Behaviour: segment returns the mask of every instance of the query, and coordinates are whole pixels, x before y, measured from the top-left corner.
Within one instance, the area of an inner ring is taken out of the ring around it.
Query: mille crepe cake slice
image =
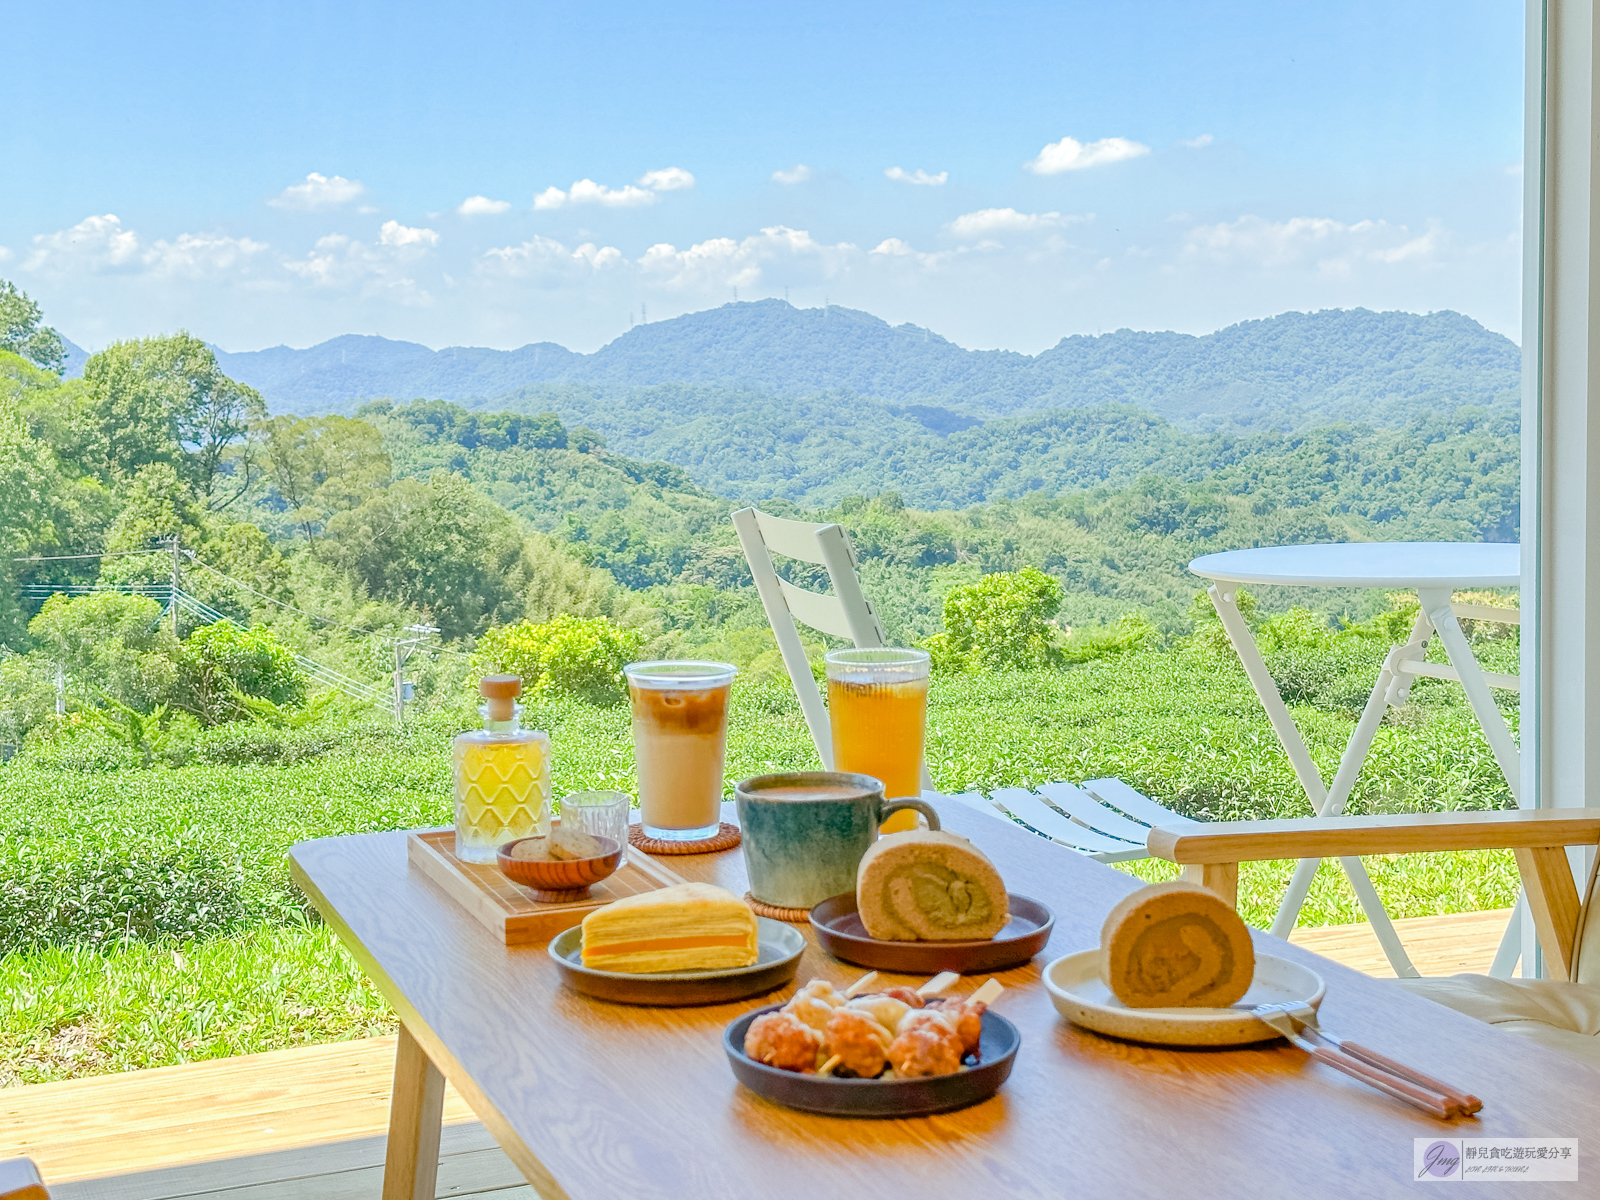
[[[625,973],[654,973],[731,968],[753,965],[759,957],[756,916],[740,898],[720,887],[696,881],[626,897],[589,913],[583,920],[582,962],[585,967]]]
[[[1255,957],[1249,930],[1231,906],[1207,888],[1180,879],[1141,888],[1123,899],[1111,911],[1102,929],[1101,978],[1121,1002],[1133,1008],[1229,1007],[1242,998],[1253,980]]]
[[[1009,905],[1004,883],[992,863],[965,838],[944,831],[918,830],[881,836],[864,854],[857,872],[857,905],[862,925],[873,939],[892,941],[959,941],[992,939],[1009,921]]]

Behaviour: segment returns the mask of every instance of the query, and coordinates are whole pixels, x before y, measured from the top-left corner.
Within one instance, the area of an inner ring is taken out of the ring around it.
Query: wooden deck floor
[[[0,1158],[27,1155],[38,1163],[57,1200],[378,1200],[395,1039],[378,1038],[0,1091]],[[455,1092],[447,1089],[438,1197],[533,1200],[535,1195]],[[1511,910],[1395,922],[1423,975],[1487,970]],[[1292,941],[1370,974],[1393,975],[1367,925],[1298,930]]]

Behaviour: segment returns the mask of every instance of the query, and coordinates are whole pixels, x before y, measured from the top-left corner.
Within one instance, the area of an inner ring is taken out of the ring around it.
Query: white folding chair
[[[798,635],[796,621],[825,634],[852,641],[858,649],[884,646],[883,627],[859,583],[857,559],[848,535],[839,524],[815,524],[778,518],[748,507],[731,514],[753,578],[821,761],[832,770],[833,756],[827,708]],[[977,793],[944,796],[937,792],[924,762],[922,783],[925,796],[953,799],[986,814],[1019,822],[1042,836],[1105,863],[1148,858],[1144,839],[1151,826],[1197,825],[1116,779],[1047,783],[1032,791],[1021,788],[997,789],[988,799]],[[772,553],[826,568],[833,594],[817,593],[794,585],[776,574]]]

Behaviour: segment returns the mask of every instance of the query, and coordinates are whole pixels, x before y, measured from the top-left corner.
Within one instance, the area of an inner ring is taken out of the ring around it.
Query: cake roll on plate
[[[623,898],[589,913],[583,920],[582,965],[600,970],[639,974],[743,967],[755,964],[758,958],[757,922],[754,913],[741,899],[725,889],[704,883],[688,883]]]
[[[959,941],[992,939],[1009,922],[1009,903],[1004,883],[992,863],[965,838],[945,831],[917,830],[880,836],[862,858],[857,876],[857,905],[861,921],[870,937],[888,941]]]

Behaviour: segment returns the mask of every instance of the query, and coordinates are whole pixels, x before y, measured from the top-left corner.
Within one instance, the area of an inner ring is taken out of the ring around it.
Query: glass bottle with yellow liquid
[[[494,862],[498,846],[520,838],[549,834],[551,803],[551,760],[549,735],[542,731],[520,729],[521,706],[514,702],[522,687],[517,675],[486,676],[479,685],[486,703],[478,709],[484,720],[484,729],[459,734],[453,741],[454,798],[457,859],[469,862]]]
[[[883,782],[886,798],[916,797],[921,795],[930,659],[926,651],[905,649],[861,649],[832,651],[825,656],[829,712],[835,770],[870,775]],[[906,810],[893,814],[881,827],[882,834],[916,829],[916,811]]]

